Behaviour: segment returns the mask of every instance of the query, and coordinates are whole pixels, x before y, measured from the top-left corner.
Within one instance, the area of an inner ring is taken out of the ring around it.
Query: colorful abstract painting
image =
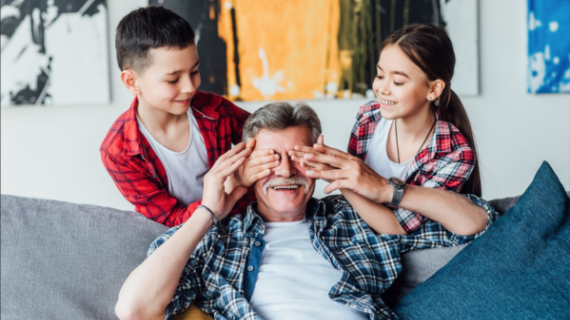
[[[570,93],[570,0],[528,0],[528,91],[532,93]]]
[[[432,23],[446,28],[448,17],[466,20],[464,16],[447,12],[449,8],[456,8],[460,2],[469,4],[464,11],[470,17],[476,17],[476,0],[286,0],[150,0],[148,5],[162,5],[178,13],[190,22],[196,32],[198,49],[201,60],[202,90],[214,92],[235,100],[249,101],[260,100],[321,99],[374,97],[371,86],[376,74],[376,65],[382,41],[397,29],[412,23]],[[476,51],[476,18],[468,18],[475,23],[470,28],[475,32],[463,32],[463,38],[473,44],[475,54],[472,60],[477,62]],[[469,64],[464,73],[476,79],[473,83],[477,84],[477,71]]]
[[[7,107],[21,105],[54,105],[105,104],[109,102],[110,94],[108,55],[107,10],[104,0],[1,0],[1,107]]]

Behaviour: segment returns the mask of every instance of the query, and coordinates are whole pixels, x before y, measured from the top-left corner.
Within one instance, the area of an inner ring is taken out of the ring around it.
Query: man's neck
[[[300,221],[305,217],[306,205],[301,209],[297,210],[293,212],[287,212],[285,213],[281,212],[277,212],[260,204],[258,206],[258,214],[260,215],[264,222],[289,222]]]

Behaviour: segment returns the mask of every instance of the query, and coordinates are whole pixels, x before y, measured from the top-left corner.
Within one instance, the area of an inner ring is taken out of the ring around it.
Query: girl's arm
[[[407,234],[392,211],[384,205],[373,202],[356,193],[349,189],[340,189],[343,195],[350,204],[363,220],[375,231],[380,234],[398,234],[403,235]]]
[[[386,180],[371,169],[360,159],[335,149],[324,146],[320,138],[320,143],[315,144],[314,148],[306,147],[297,148],[293,153],[296,161],[304,162],[308,168],[314,170],[307,170],[306,175],[312,178],[321,178],[331,183],[324,190],[327,194],[335,190],[339,189],[363,219],[368,224],[378,233],[402,234],[403,229],[395,227],[394,220],[399,223],[393,212],[382,204],[391,202],[393,190]],[[448,230],[459,235],[469,235],[474,234],[485,229],[487,217],[485,210],[479,207],[466,197],[442,190],[408,185],[405,190],[400,207],[420,214],[443,225]],[[390,210],[391,217],[387,214]],[[345,189],[352,193],[347,193]]]

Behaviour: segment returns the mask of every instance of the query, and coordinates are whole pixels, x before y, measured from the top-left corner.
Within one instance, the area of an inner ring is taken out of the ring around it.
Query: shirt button
[[[255,242],[255,246],[260,247],[261,246],[261,242],[257,241]]]
[[[252,266],[250,266],[246,269],[251,272],[252,271],[254,270],[254,267]]]

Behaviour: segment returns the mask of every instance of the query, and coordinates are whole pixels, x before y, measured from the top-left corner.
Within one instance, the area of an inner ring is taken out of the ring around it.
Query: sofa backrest
[[[147,246],[168,228],[149,220],[137,213],[89,205],[83,205],[47,200],[24,198],[1,195],[1,319],[115,319],[114,308],[121,287],[128,274],[145,259]]]
[[[168,228],[147,219],[138,213],[96,206],[1,195],[1,319],[115,319],[114,308],[120,288],[126,278],[145,258],[148,245]],[[422,283],[455,256],[464,246],[441,248],[408,252],[402,256],[404,270],[396,282],[384,296],[387,303],[391,306],[416,286]],[[492,202],[502,213],[516,202],[516,197]]]

